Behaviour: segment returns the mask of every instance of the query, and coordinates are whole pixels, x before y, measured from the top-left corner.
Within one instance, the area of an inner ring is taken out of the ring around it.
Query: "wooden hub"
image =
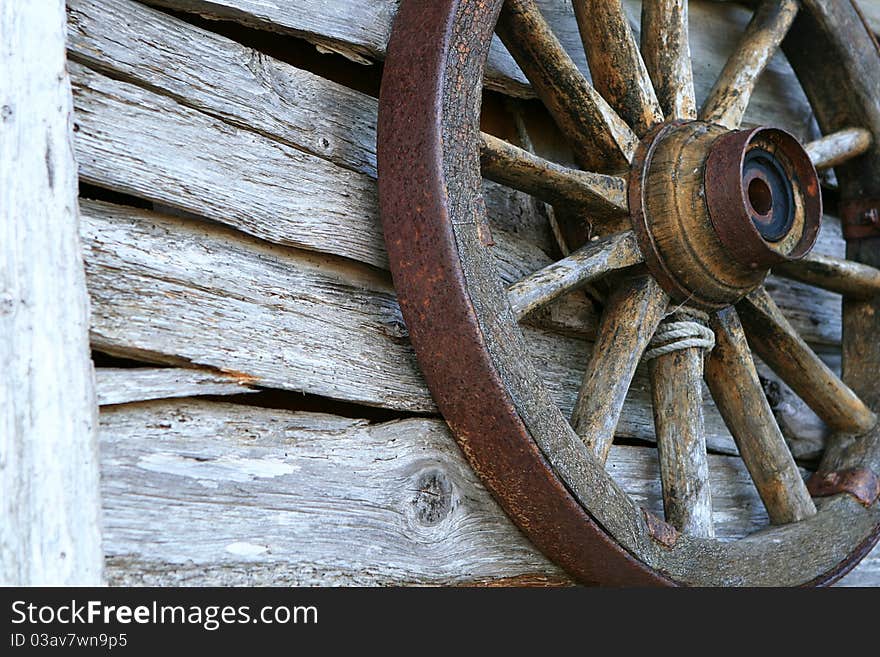
[[[638,148],[630,175],[629,196],[632,222],[649,270],[673,299],[716,310],[735,303],[761,284],[773,264],[803,258],[813,246],[820,228],[822,207],[817,174],[808,156],[795,138],[782,130],[770,128],[734,131],[701,120],[663,124],[649,132]]]

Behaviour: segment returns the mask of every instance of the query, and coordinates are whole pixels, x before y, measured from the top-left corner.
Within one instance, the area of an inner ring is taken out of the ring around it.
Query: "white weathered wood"
[[[83,226],[94,311],[93,340],[97,348],[120,355],[172,364],[184,362],[240,371],[262,386],[301,391],[403,410],[430,411],[435,410],[418,371],[388,278],[354,264],[272,246],[211,224],[85,201]],[[572,408],[590,345],[578,339],[528,327],[527,333],[545,380],[566,412]],[[620,435],[653,439],[648,378],[637,375],[617,429]],[[551,262],[524,248],[497,250],[500,271],[508,282]],[[708,445],[713,451],[734,452],[728,432],[704,392]],[[546,320],[570,334],[596,323],[589,306],[571,301],[571,311],[561,317],[549,316]],[[503,233],[496,230],[495,238],[501,244]],[[550,311],[564,310],[559,304]]]
[[[102,581],[95,392],[88,343],[88,306],[78,234],[76,165],[71,144],[71,99],[69,79],[65,71],[65,16],[63,0],[39,2],[3,2],[0,6],[0,225],[0,424],[0,585],[96,585]]]
[[[411,419],[381,424],[339,417],[189,400],[115,406],[101,410],[101,428],[106,552],[111,583],[169,585],[456,584],[478,582],[566,582],[564,574],[540,555],[511,523],[472,472],[440,419]],[[739,458],[710,455],[715,527],[721,538],[739,537],[768,522]],[[662,513],[658,466],[653,448],[614,447],[609,460],[609,471],[636,501],[650,511]],[[853,585],[878,584],[877,551],[846,580]]]
[[[383,57],[399,2],[395,0],[363,0],[352,2],[323,2],[312,0],[292,2],[285,0],[237,0],[220,2],[197,0],[148,0],[149,4],[196,13],[211,18],[233,20],[262,29],[292,34],[314,43],[321,51],[338,53],[356,62],[368,65]],[[490,53],[488,83],[491,87],[521,96],[529,95],[525,78],[497,38]]]
[[[641,50],[666,118],[695,119],[697,115],[689,36],[688,0],[653,0],[642,3],[641,26]]]
[[[388,275],[350,261],[274,246],[216,225],[95,202],[82,203],[83,232],[89,288],[93,304],[92,342],[99,351],[155,362],[205,366],[252,377],[254,385],[298,391],[406,411],[431,412],[437,411],[419,372]],[[525,331],[540,370],[555,399],[567,413],[572,408],[591,346],[582,339],[526,326]],[[636,378],[617,429],[620,435],[651,439],[653,432],[649,387],[644,373]],[[707,441],[711,449],[732,453],[735,449],[719,415],[706,406]],[[550,262],[500,263],[503,276],[512,282]]]
[[[272,138],[285,144],[329,160],[340,166],[376,176],[376,100],[370,97],[268,56],[210,31],[202,29],[131,0],[69,0],[68,5],[69,27],[68,47],[71,58],[114,76],[121,76],[173,98],[182,104],[219,118],[228,123]]]
[[[99,405],[110,405],[149,400],[210,395],[234,395],[257,392],[248,386],[249,378],[213,371],[178,368],[144,368],[96,368],[96,384],[97,400]]]
[[[337,167],[328,161],[183,106],[166,97],[106,77],[71,62],[77,129],[76,149],[82,180],[220,221],[268,241],[320,251],[325,250],[374,265],[388,266],[376,213],[368,214],[365,209],[375,207],[376,187],[373,178]]]

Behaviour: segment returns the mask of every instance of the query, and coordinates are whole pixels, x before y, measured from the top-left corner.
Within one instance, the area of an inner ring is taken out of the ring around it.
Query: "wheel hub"
[[[710,123],[693,121],[662,124],[650,131],[638,148],[630,175],[629,199],[632,222],[649,270],[674,300],[714,310],[734,303],[760,285],[773,264],[802,258],[810,251],[818,235],[823,212],[818,177],[807,153],[790,133],[774,128],[732,131]]]

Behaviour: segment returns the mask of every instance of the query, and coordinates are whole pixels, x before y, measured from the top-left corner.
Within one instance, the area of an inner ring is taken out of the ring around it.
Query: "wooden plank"
[[[95,69],[136,83],[235,126],[268,136],[282,143],[329,160],[340,166],[376,177],[376,100],[246,47],[236,42],[130,0],[70,0],[68,4],[70,57]]]
[[[257,392],[247,385],[249,378],[205,370],[177,368],[104,368],[96,368],[96,388],[98,404],[102,406],[148,400],[211,395],[235,395]]]
[[[3,3],[0,9],[0,197],[0,369],[0,415],[0,585],[99,585],[102,579],[95,394],[87,339],[88,307],[78,234],[76,165],[71,147],[72,107],[69,79],[65,71],[65,17],[63,0],[34,3]]]
[[[375,186],[375,100],[129,0],[71,0],[71,56],[142,87],[97,75],[82,67],[73,67],[82,77],[77,96],[79,129],[77,144],[81,169],[87,180],[223,222],[260,237],[325,251],[384,266],[385,255],[380,233]],[[768,288],[803,337],[810,343],[834,345],[840,342],[840,304],[835,295],[798,284],[770,280]],[[487,182],[485,188],[490,221],[526,236],[547,250],[550,238],[544,218],[520,202],[523,196]],[[815,251],[842,258],[844,249],[838,221],[826,221]],[[573,39],[580,44],[574,17],[569,14]],[[692,21],[702,21],[700,10],[691,7]],[[325,165],[324,158],[351,171]],[[797,106],[791,98],[779,106]],[[773,123],[785,123],[781,114]],[[519,226],[508,225],[514,216]]]
[[[533,549],[495,503],[468,466],[441,420],[417,418],[381,424],[332,416],[191,400],[123,405],[102,409],[101,427],[106,552],[111,583],[166,585],[307,585],[457,584],[522,578],[527,581],[565,582],[564,574]],[[710,455],[715,527],[720,537],[733,539],[768,522],[740,459]],[[608,468],[639,504],[656,513],[662,512],[658,466],[652,448],[613,447]],[[880,583],[880,551],[876,551],[845,582],[862,586]]]
[[[71,62],[77,129],[76,150],[82,180],[226,223],[265,240],[318,251],[332,249],[333,253],[378,266],[387,266],[380,228],[374,216],[363,211],[376,205],[375,181],[368,176],[343,169],[325,160],[243,129],[237,128],[133,85],[113,80]]]
[[[398,5],[397,0],[370,0],[366,2],[322,2],[318,0],[309,0],[292,3],[282,0],[238,0],[217,2],[212,0],[148,0],[148,4],[195,13],[210,19],[232,20],[261,29],[291,34],[313,43],[323,52],[336,52],[358,63],[367,64],[383,58]],[[487,81],[491,87],[517,96],[528,96],[529,92],[525,78],[500,42],[496,38],[489,59]]]
[[[299,0],[295,3],[271,0],[147,0],[148,4],[192,12],[206,17],[237,21],[263,29],[293,34],[319,44],[323,48],[372,60],[382,59],[398,3],[394,0],[376,0],[366,3],[347,0]],[[694,82],[698,104],[705,99],[751,17],[749,10],[734,3],[691,2],[689,7],[691,52],[694,63]],[[767,124],[780,126],[803,138],[809,137],[811,111],[792,70],[783,57],[777,56],[772,60],[758,84],[744,120],[747,125]],[[589,71],[569,0],[537,0],[542,12],[556,35],[581,72],[588,76]],[[527,97],[532,95],[523,75],[499,41],[494,40],[487,68],[487,82],[490,87],[514,95]],[[641,3],[637,0],[625,0],[624,4],[631,24],[637,26]]]
[[[82,205],[84,243],[89,287],[93,306],[92,342],[96,348],[109,353],[160,363],[208,367],[252,378],[254,385],[298,391],[406,411],[435,412],[433,402],[423,382],[387,275],[352,262],[270,245],[213,224],[85,200]],[[566,413],[572,409],[591,347],[583,339],[526,326],[525,331],[543,377]],[[647,377],[640,373],[632,386],[617,430],[620,435],[652,439],[653,426]],[[705,408],[709,448],[730,453],[736,450],[719,416],[710,405]],[[503,276],[514,282],[522,277],[521,265],[502,263]]]

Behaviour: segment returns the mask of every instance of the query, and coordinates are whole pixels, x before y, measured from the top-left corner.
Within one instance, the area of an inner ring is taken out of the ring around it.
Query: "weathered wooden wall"
[[[107,571],[110,583],[188,584],[566,582],[566,578],[523,539],[468,469],[437,413],[414,360],[386,266],[376,203],[375,82],[397,4],[394,0],[148,0],[155,8],[130,0],[68,0],[68,48],[76,114],[74,132],[82,189],[82,237],[92,314],[91,342],[101,364],[153,366],[146,369],[99,368],[100,438]],[[540,369],[563,408],[573,405],[596,320],[591,304],[573,294],[526,327]],[[509,282],[552,261],[554,248],[543,207],[515,192],[487,182],[486,193],[499,267]],[[721,536],[740,537],[764,517],[719,415],[705,396],[716,525]],[[510,56],[497,42],[490,59],[486,121],[510,138],[518,115],[538,147],[565,157]],[[705,96],[749,16],[735,5],[693,1],[691,13],[697,99]],[[769,288],[797,328],[833,365],[840,340],[840,298],[805,287],[773,282]],[[809,107],[785,60],[776,58],[762,80],[745,121],[782,125],[807,140],[816,134]],[[610,466],[625,488],[660,511],[656,452],[635,444],[614,449]],[[797,454],[809,460],[820,446],[824,428],[784,386],[772,380],[776,411]],[[654,440],[646,377],[640,374],[618,429],[622,438]],[[544,0],[541,6],[582,69],[587,70],[569,2]],[[854,584],[880,584],[880,553],[847,579]],[[819,250],[842,256],[839,225],[829,217]],[[880,2],[865,3],[872,17],[880,17]]]
[[[88,303],[78,233],[76,165],[71,141],[72,103],[69,79],[65,70],[65,16],[63,0],[48,0],[38,3],[0,2],[0,275],[0,527],[0,585],[93,585],[101,582],[103,566],[100,533],[95,392],[88,345]]]

